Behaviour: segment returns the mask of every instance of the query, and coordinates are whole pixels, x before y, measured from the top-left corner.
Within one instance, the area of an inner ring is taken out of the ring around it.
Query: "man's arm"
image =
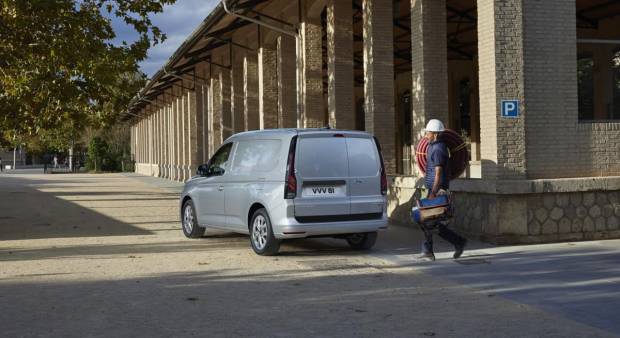
[[[435,167],[435,175],[432,188],[429,195],[429,198],[435,198],[437,193],[438,192],[440,188],[440,184],[442,175],[443,167],[439,166]]]

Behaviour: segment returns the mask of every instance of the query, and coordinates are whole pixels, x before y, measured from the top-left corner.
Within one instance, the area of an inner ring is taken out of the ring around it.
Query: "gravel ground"
[[[344,241],[328,239],[296,240],[283,245],[281,255],[274,257],[261,257],[252,253],[247,236],[211,231],[202,239],[189,240],[182,235],[178,218],[178,184],[132,175],[110,174],[64,174],[44,175],[21,172],[17,174],[0,174],[0,336],[9,337],[313,337],[612,337],[611,333],[554,312],[475,288],[446,276],[426,271],[428,266],[410,259],[419,240],[417,231],[397,225],[381,235],[376,250],[362,253],[349,250]],[[447,251],[438,256],[455,268],[466,269],[467,265],[449,262]]]

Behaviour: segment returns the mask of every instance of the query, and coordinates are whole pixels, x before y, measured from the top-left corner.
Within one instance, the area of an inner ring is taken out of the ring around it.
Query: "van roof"
[[[269,129],[257,130],[242,132],[236,134],[227,139],[230,140],[242,138],[242,139],[249,138],[253,136],[271,136],[280,137],[286,135],[291,135],[311,133],[324,133],[345,132],[349,134],[352,133],[356,134],[371,135],[365,131],[349,130],[334,129],[322,128],[281,128],[279,129]]]

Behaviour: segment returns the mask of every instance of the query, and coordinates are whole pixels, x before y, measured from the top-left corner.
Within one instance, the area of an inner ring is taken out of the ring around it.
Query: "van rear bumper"
[[[334,235],[347,234],[366,232],[373,232],[386,230],[388,222],[387,216],[384,212],[380,219],[364,220],[326,222],[300,223],[294,218],[287,218],[287,224],[283,225],[273,224],[274,236],[279,239],[302,238],[314,236]]]

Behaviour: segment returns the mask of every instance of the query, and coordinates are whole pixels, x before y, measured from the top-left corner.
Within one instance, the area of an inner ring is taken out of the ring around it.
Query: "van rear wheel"
[[[280,245],[280,241],[274,237],[269,217],[265,209],[262,208],[255,211],[251,219],[250,228],[250,239],[252,247],[255,253],[266,256],[275,255],[278,253]]]
[[[346,239],[351,248],[357,250],[368,250],[372,248],[376,242],[377,236],[377,232],[371,232],[367,233],[359,233],[350,235],[346,237]]]

